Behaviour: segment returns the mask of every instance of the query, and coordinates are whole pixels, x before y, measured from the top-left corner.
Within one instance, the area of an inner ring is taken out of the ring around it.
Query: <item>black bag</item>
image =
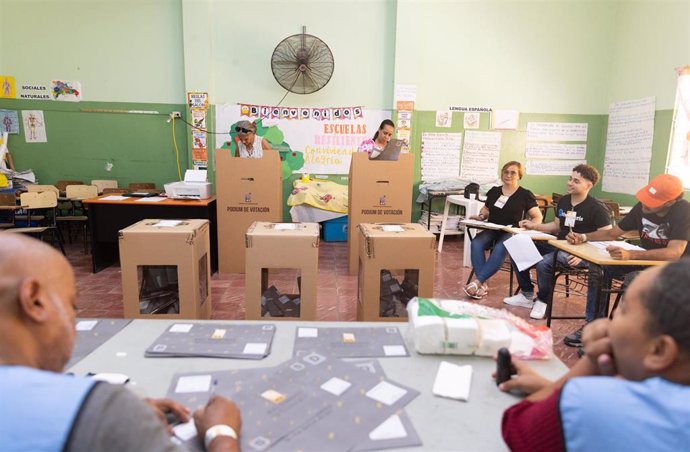
[[[464,196],[467,200],[468,199],[470,198],[470,194],[475,194],[475,199],[478,199],[480,186],[476,183],[469,183],[464,189]]]

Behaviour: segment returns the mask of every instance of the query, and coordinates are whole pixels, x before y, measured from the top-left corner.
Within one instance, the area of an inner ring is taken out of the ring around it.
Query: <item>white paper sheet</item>
[[[500,230],[506,227],[506,225],[502,225],[494,223],[478,220],[465,219],[459,222],[464,225],[477,226],[483,229]]]
[[[188,422],[176,425],[173,429],[173,435],[183,441],[186,441],[196,436],[197,435],[197,431],[193,417]]]
[[[318,328],[313,328],[302,327],[298,328],[298,337],[305,338],[314,338],[318,337]]]
[[[438,371],[433,386],[432,393],[438,396],[467,401],[470,393],[472,373],[473,370],[471,365],[459,366],[442,360],[439,366]]]
[[[192,329],[193,325],[194,324],[174,324],[174,325],[170,327],[169,332],[178,333],[187,333]]]
[[[243,351],[243,354],[252,354],[256,355],[265,354],[267,349],[267,344],[265,343],[247,343]]]
[[[147,202],[151,203],[154,202],[160,202],[165,200],[169,198],[153,196],[155,197],[146,197],[138,199],[136,202]]]
[[[516,234],[504,242],[504,245],[519,270],[522,271],[529,268],[542,260],[542,257],[535,245],[530,237],[524,234]]]
[[[628,250],[644,251],[645,249],[641,247],[627,242],[621,241],[594,241],[589,243],[596,248],[605,250],[609,246],[613,246]]]
[[[404,229],[399,225],[383,225],[383,231],[388,232],[404,232]]]
[[[175,227],[181,224],[182,222],[183,221],[175,220],[160,220],[153,226],[158,227]]]
[[[110,196],[106,196],[99,199],[102,201],[120,201],[129,199],[129,197],[116,195],[112,195]]]
[[[393,404],[407,393],[408,391],[385,381],[382,381],[367,392],[366,396],[389,406]]]
[[[293,223],[277,223],[274,225],[274,229],[279,230],[293,230],[297,229],[297,225]]]
[[[407,353],[405,347],[401,345],[385,345],[387,346],[383,346],[385,356],[407,356]]]
[[[339,396],[345,392],[346,390],[350,388],[352,384],[346,381],[336,377],[334,377],[324,383],[320,387],[321,389],[334,395]]]
[[[76,324],[76,331],[89,331],[91,330],[97,325],[98,321],[96,320],[91,320],[87,321],[84,320],[80,321]]]
[[[390,439],[403,438],[407,436],[407,433],[401,420],[398,415],[393,415],[369,433],[369,439],[374,441],[381,440],[386,440]]]
[[[174,392],[178,393],[206,392],[209,391],[212,379],[212,375],[199,375],[195,376],[184,376],[179,378]]]

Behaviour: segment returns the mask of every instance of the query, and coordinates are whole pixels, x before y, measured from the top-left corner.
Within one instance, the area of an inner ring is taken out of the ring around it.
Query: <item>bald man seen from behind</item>
[[[124,386],[107,384],[87,378],[61,374],[71,355],[75,340],[75,309],[76,293],[74,272],[65,258],[53,248],[37,240],[18,234],[0,233],[0,407],[0,449],[7,451],[169,451],[181,450],[171,440],[163,412],[170,411],[183,422],[189,419],[189,410],[169,399],[141,400]],[[215,397],[193,414],[197,429],[209,451],[239,451],[238,435],[241,427],[240,413],[234,403],[221,397]]]

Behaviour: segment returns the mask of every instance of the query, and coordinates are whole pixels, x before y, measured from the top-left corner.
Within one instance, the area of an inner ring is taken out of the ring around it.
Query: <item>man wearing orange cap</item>
[[[610,245],[607,250],[613,259],[622,260],[635,259],[673,261],[690,255],[688,244],[690,240],[690,203],[683,199],[683,189],[682,182],[678,177],[668,174],[662,174],[653,178],[651,182],[637,192],[636,196],[639,201],[632,209],[616,226],[608,230],[599,230],[586,234],[570,233],[565,237],[571,244],[579,244],[588,241],[604,241],[615,240],[628,231],[636,231],[640,234],[641,245],[644,250],[630,250]],[[596,318],[607,316],[603,302],[597,313],[596,300],[599,290],[599,281],[593,280],[589,283],[586,310],[586,321],[590,322]],[[642,267],[628,266],[608,266],[603,269],[609,277],[620,279],[629,273],[639,271]],[[578,347],[582,345],[581,340],[582,328],[563,338],[566,345]],[[631,278],[626,278],[627,284]]]

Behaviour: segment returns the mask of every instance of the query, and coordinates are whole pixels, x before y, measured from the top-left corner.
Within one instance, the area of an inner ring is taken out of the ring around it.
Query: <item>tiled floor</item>
[[[348,275],[347,243],[321,242],[320,246],[317,300],[317,319],[328,321],[354,321],[356,316],[357,277]],[[114,265],[96,274],[91,273],[91,256],[85,255],[80,242],[67,246],[68,258],[76,270],[78,295],[77,305],[80,317],[106,317],[121,318],[123,314],[121,278],[119,266]],[[456,236],[445,239],[443,253],[437,253],[434,289],[435,298],[467,299],[462,288],[471,270],[462,266],[462,237]],[[212,277],[212,319],[245,319],[244,299],[245,274],[216,274]],[[508,293],[508,272],[500,272],[489,281],[490,290],[488,297],[480,302],[489,306],[499,308],[505,307],[515,314],[534,323],[546,323],[529,319],[529,310],[503,305],[502,300]],[[577,359],[576,349],[563,345],[562,337],[577,328],[582,322],[569,320],[557,320],[552,323],[555,354],[570,367]],[[585,311],[583,297],[571,297],[567,299],[557,293],[555,313],[567,312],[578,315]]]

